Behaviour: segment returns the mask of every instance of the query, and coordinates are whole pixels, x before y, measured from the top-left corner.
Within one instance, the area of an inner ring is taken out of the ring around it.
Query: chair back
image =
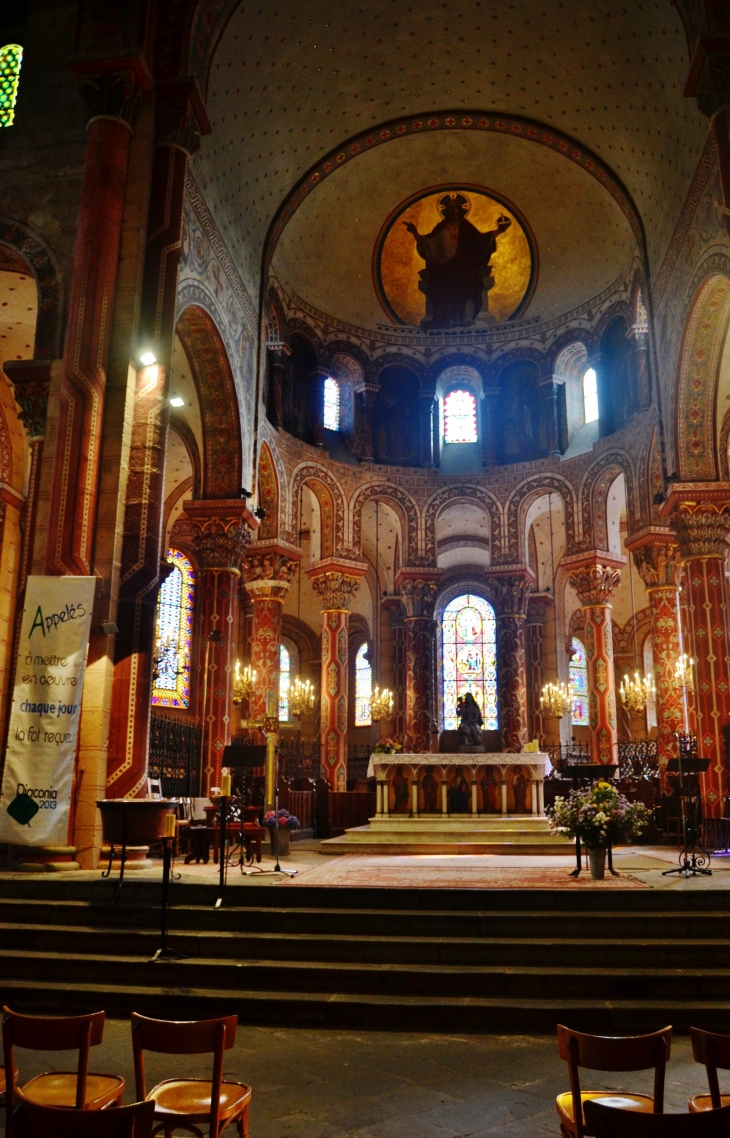
[[[77,1112],[64,1108],[51,1107],[30,1103],[19,1094],[20,1105],[19,1116],[19,1130],[24,1138],[86,1138],[151,1138],[153,1125],[155,1104],[151,1101],[106,1110]]]
[[[148,777],[147,781],[148,793],[148,797],[152,799],[162,799],[162,787],[161,778],[154,778]]]
[[[106,1012],[102,1011],[81,1016],[57,1017],[29,1016],[17,1013],[4,1005],[2,1023],[5,1071],[15,1071],[14,1047],[44,1050],[78,1050],[76,1109],[84,1107],[90,1047],[102,1044]],[[6,1100],[8,1117],[13,1113],[15,1089],[11,1078],[6,1086]]]
[[[651,1114],[616,1108],[599,1102],[587,1101],[585,1105],[586,1129],[597,1138],[727,1138],[730,1133],[730,1106],[716,1110],[678,1114]]]
[[[557,1025],[559,1056],[568,1063],[576,1132],[576,1138],[582,1138],[586,1132],[583,1120],[579,1070],[581,1066],[604,1071],[638,1071],[654,1068],[654,1114],[663,1113],[663,1102],[666,1064],[670,1056],[672,1030],[671,1026],[644,1036],[611,1037],[597,1036],[574,1031],[562,1025]]]
[[[704,1064],[706,1068],[712,1105],[714,1109],[719,1109],[721,1105],[721,1095],[717,1073],[718,1069],[730,1069],[730,1036],[706,1031],[691,1026],[690,1033],[694,1058],[696,1062]]]
[[[148,1018],[133,1012],[131,1017],[133,1049],[137,1098],[142,1102],[146,1097],[146,1083],[144,1065],[144,1050],[168,1054],[195,1054],[212,1053],[214,1057],[211,1096],[210,1134],[217,1134],[224,1051],[234,1046],[237,1026],[237,1015],[202,1021],[171,1021]]]

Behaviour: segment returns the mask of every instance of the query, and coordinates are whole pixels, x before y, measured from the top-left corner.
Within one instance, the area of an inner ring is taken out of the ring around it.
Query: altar
[[[544,815],[543,781],[550,764],[549,756],[541,752],[504,753],[462,753],[440,754],[425,753],[371,754],[367,776],[376,778],[376,818],[437,816],[457,819],[461,816],[527,815],[540,817]]]

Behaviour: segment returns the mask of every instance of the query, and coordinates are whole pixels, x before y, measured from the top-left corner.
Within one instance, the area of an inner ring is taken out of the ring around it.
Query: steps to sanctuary
[[[160,885],[136,881],[124,886],[118,905],[109,882],[0,880],[0,999],[20,1010],[68,1011],[104,1008],[110,1015],[125,1015],[133,1009],[174,1019],[237,1012],[242,1023],[458,1032],[552,1032],[559,1020],[588,1031],[615,1033],[646,1031],[665,1021],[684,1031],[694,1022],[722,1031],[730,1018],[730,890],[697,891],[501,890],[229,887],[222,908],[214,909],[218,886],[178,884],[172,890],[169,943],[185,956],[179,962],[148,962],[158,943]]]
[[[411,853],[446,854],[553,854],[575,856],[575,843],[550,832],[547,818],[538,816],[509,814],[472,816],[464,815],[453,817],[392,815],[372,818],[366,826],[346,830],[344,835],[321,841],[320,852],[329,854],[356,853],[406,854]]]

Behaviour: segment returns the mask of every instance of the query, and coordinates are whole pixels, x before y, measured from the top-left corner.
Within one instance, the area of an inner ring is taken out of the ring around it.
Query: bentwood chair
[[[730,1107],[698,1113],[666,1114],[647,1114],[613,1107],[597,1101],[590,1101],[585,1104],[586,1125],[597,1138],[727,1138],[730,1133]]]
[[[71,1111],[65,1108],[43,1106],[23,1100],[19,1092],[18,1128],[23,1138],[151,1138],[154,1113],[154,1102],[144,1102],[102,1111]]]
[[[210,1138],[217,1138],[228,1125],[235,1122],[241,1138],[248,1138],[248,1108],[252,1092],[248,1085],[223,1079],[224,1051],[233,1048],[238,1020],[236,1015],[211,1020],[179,1022],[151,1019],[132,1012],[132,1035],[137,1098],[155,1102],[153,1134],[171,1138],[175,1128],[189,1129],[202,1138],[201,1125],[208,1125]],[[158,1083],[148,1094],[146,1089],[144,1050],[173,1055],[214,1054],[212,1080],[174,1078]]]
[[[705,1065],[709,1089],[709,1094],[701,1094],[690,1097],[688,1104],[689,1111],[693,1113],[719,1109],[721,1107],[730,1107],[730,1094],[721,1094],[719,1086],[718,1069],[725,1070],[730,1069],[730,1036],[714,1033],[691,1027],[690,1032],[694,1061]]]
[[[661,1114],[663,1110],[665,1071],[670,1052],[672,1028],[668,1027],[649,1035],[629,1037],[609,1037],[589,1035],[558,1025],[557,1032],[560,1057],[568,1063],[571,1090],[557,1095],[556,1106],[563,1138],[581,1138],[594,1132],[587,1126],[583,1111],[586,1101],[596,1101],[625,1111]],[[579,1067],[611,1072],[638,1071],[654,1068],[654,1096],[631,1092],[581,1091]]]
[[[15,1070],[14,1047],[48,1051],[78,1050],[78,1064],[76,1073],[48,1072],[33,1077],[21,1087],[14,1087],[14,1080],[8,1081],[6,1089],[6,1137],[11,1137],[16,1100],[22,1096],[24,1101],[39,1105],[79,1110],[96,1111],[121,1102],[125,1081],[121,1076],[88,1073],[89,1049],[102,1043],[105,1020],[104,1011],[75,1017],[42,1017],[21,1015],[4,1006],[2,1026],[5,1070]]]

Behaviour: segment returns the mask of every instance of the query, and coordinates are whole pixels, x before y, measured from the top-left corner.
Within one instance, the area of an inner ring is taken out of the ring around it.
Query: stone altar
[[[550,764],[549,756],[541,752],[465,754],[461,753],[441,754],[423,753],[371,754],[367,775],[377,779],[376,819],[440,817],[472,819],[479,816],[514,815],[542,817],[544,813],[543,781]]]

